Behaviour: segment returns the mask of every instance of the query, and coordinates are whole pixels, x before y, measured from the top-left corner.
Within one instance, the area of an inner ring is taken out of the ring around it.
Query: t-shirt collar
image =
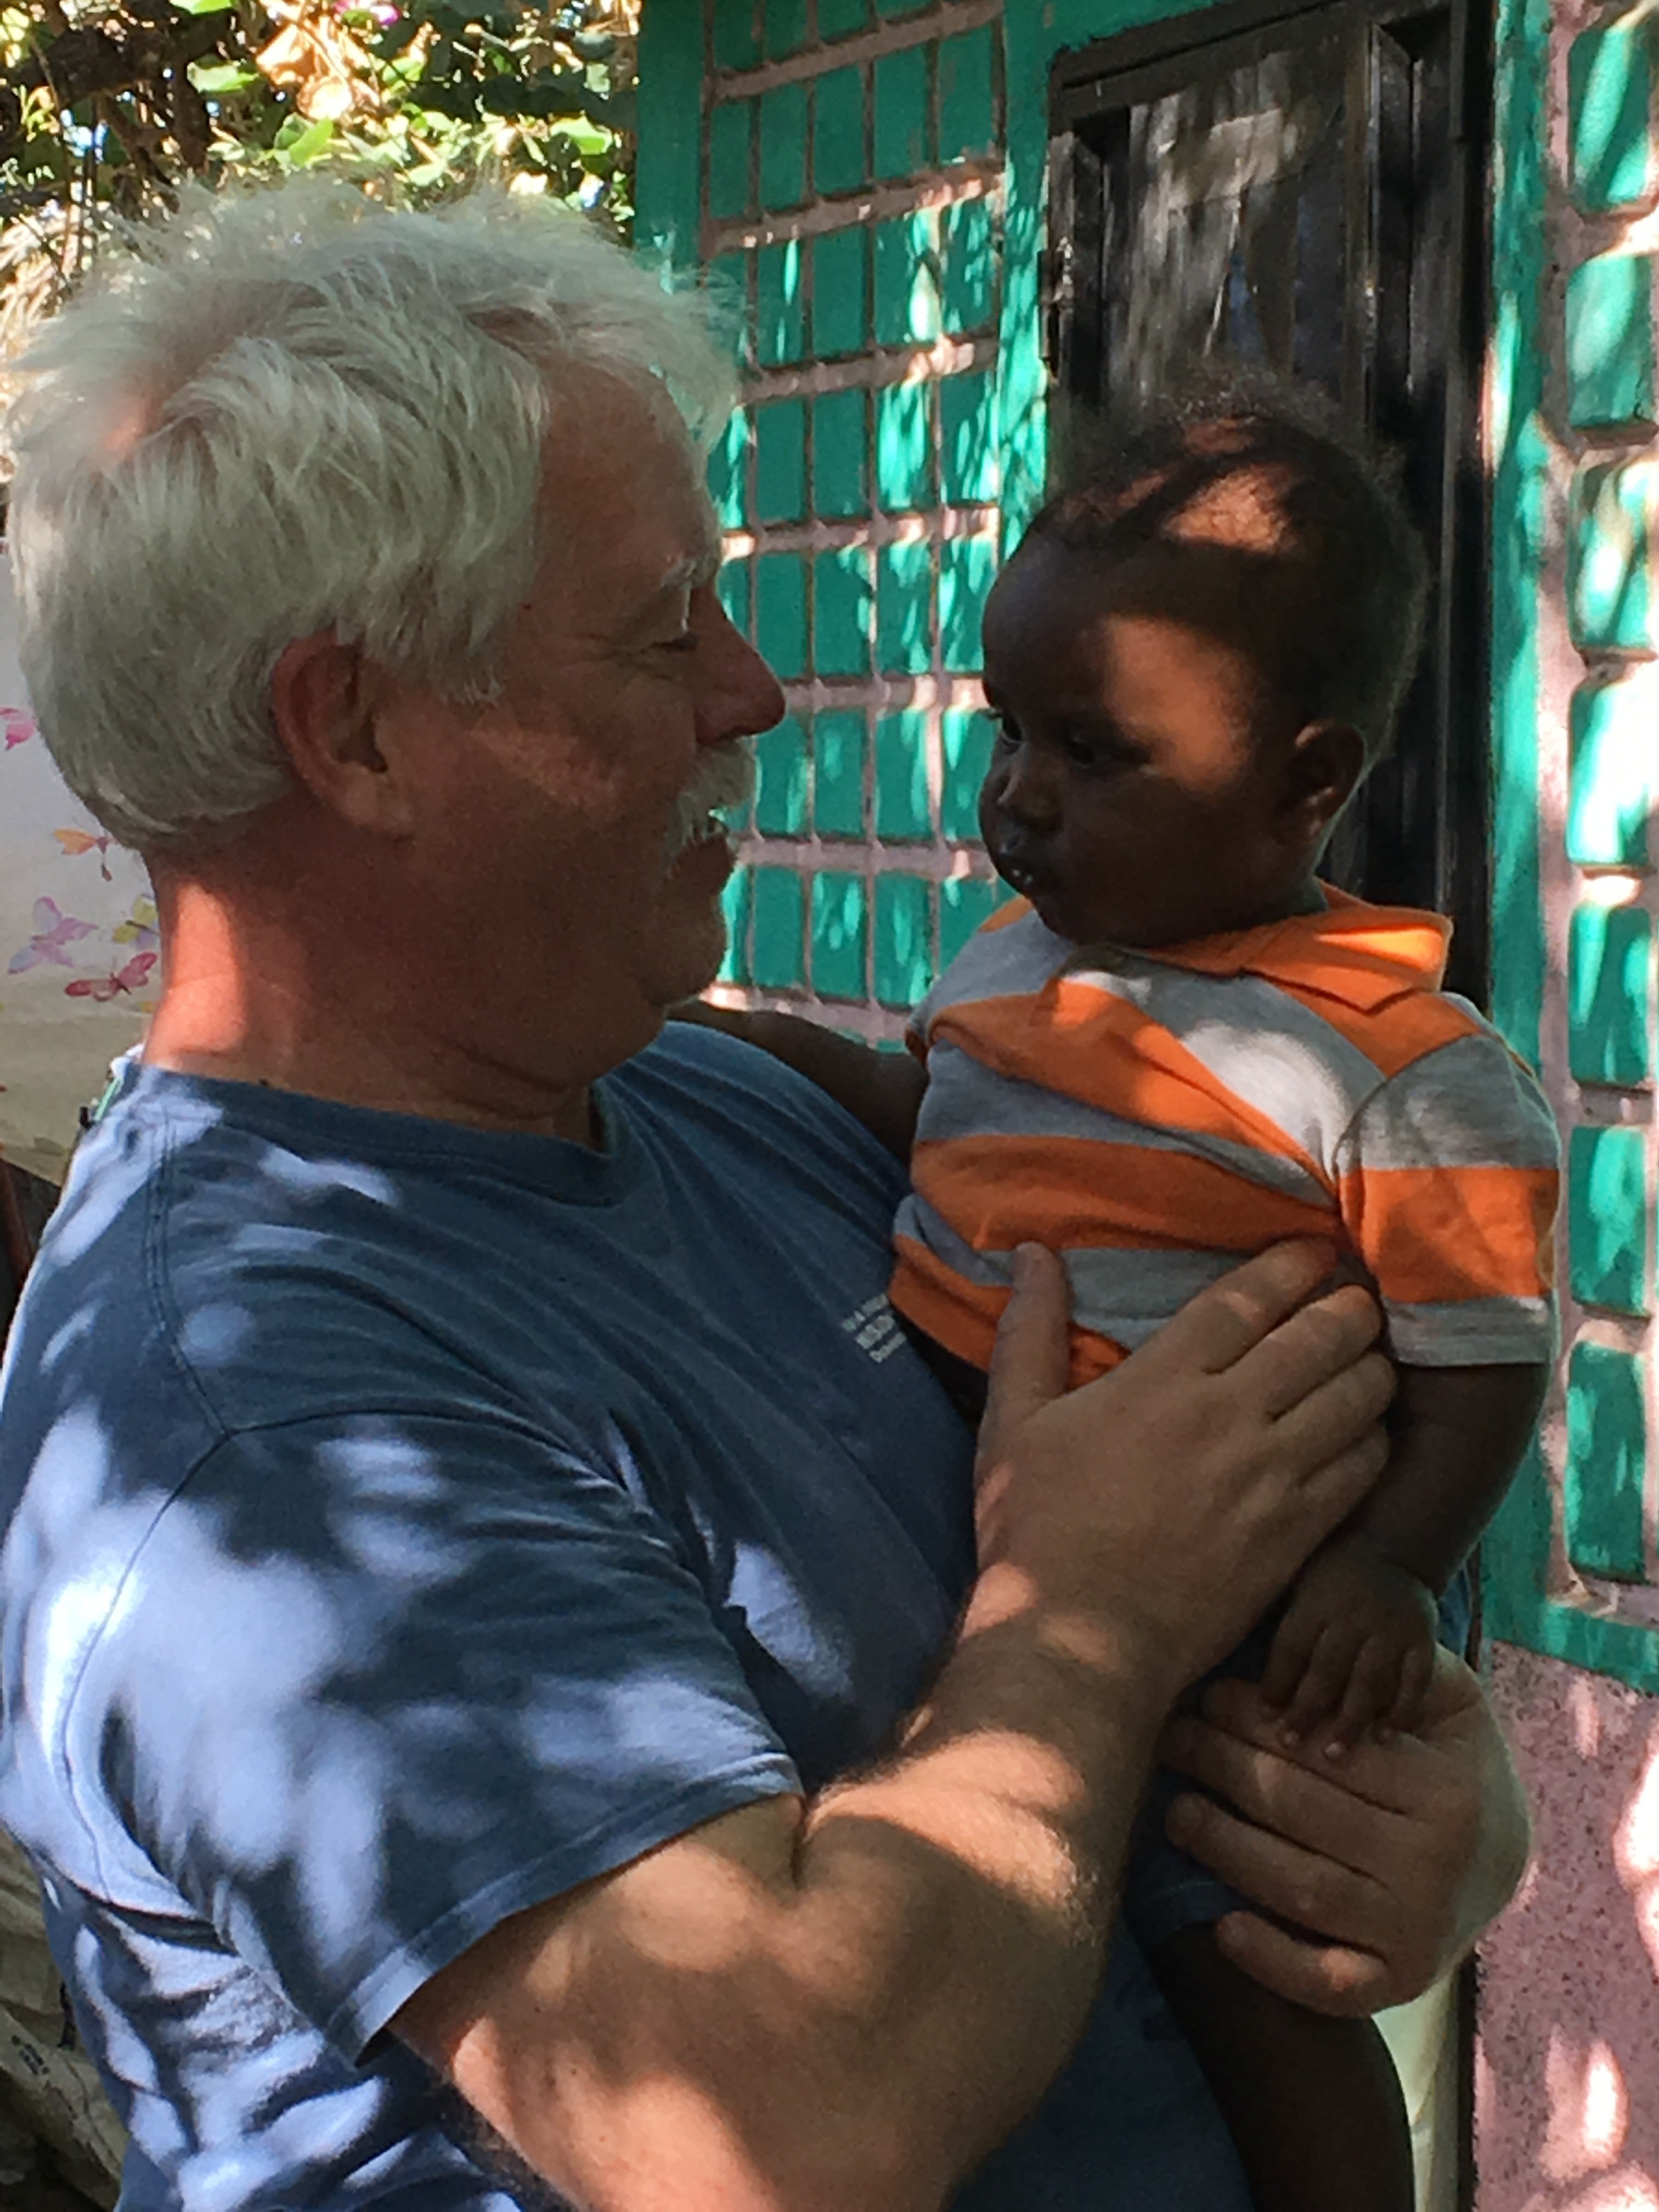
[[[1316,992],[1366,1012],[1410,992],[1432,992],[1441,988],[1451,934],[1451,923],[1430,911],[1368,904],[1328,885],[1322,884],[1326,907],[1251,928],[1162,947],[1139,957],[1224,978],[1247,975]]]

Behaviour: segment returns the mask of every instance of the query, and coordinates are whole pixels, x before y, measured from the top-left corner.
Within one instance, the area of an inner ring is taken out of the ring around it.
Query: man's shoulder
[[[884,1239],[902,1175],[881,1146],[814,1087],[735,1039],[681,1024],[599,1086],[605,1142],[598,1151],[234,1086],[149,1077],[131,1081],[85,1143],[20,1310],[6,1405],[18,1434],[95,1398],[106,1429],[154,1431],[156,1408],[176,1406],[209,1449],[216,1437],[322,1415],[461,1405],[514,1420],[524,1410],[518,1370],[556,1369],[580,1402],[594,1334],[603,1334],[621,1260],[664,1267],[669,1251],[696,1245],[703,1267],[757,1265],[767,1239],[797,1243],[821,1215]]]
[[[82,1146],[19,1304],[7,1366],[0,1436],[0,1510],[9,1508],[51,1441],[90,1422],[108,1468],[170,1469],[176,1482],[229,1434],[359,1402],[386,1386],[379,1369],[393,1346],[420,1335],[411,1286],[423,1265],[434,1276],[430,1303],[441,1304],[416,1173],[422,1139],[404,1129],[387,1148],[354,1143],[340,1111],[314,1102],[133,1072]],[[433,1124],[434,1161],[442,1158],[442,1131]]]

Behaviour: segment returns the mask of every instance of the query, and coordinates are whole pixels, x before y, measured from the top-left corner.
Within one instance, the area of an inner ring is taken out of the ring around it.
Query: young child
[[[1022,897],[986,924],[915,1012],[911,1040],[927,1067],[891,1297],[957,1379],[985,1369],[1018,1245],[1036,1240],[1064,1254],[1073,1293],[1073,1382],[1112,1367],[1206,1283],[1282,1237],[1331,1236],[1379,1292],[1399,1376],[1389,1466],[1365,1505],[1306,1566],[1267,1630],[1263,1685],[1296,1736],[1314,1730],[1335,1757],[1365,1728],[1411,1729],[1431,1668],[1437,1604],[1503,1493],[1531,1434],[1553,1344],[1549,1273],[1557,1139],[1532,1079],[1470,1006],[1440,993],[1449,927],[1432,914],[1368,907],[1319,884],[1315,871],[1337,819],[1385,745],[1419,641],[1425,564],[1409,524],[1368,460],[1292,413],[1249,407],[1152,428],[1042,509],[991,594],[984,626],[985,696],[1000,732],[981,800],[981,832],[999,873]],[[1237,2142],[1259,2212],[1409,2212],[1412,2168],[1396,2086],[1370,2024],[1321,2020],[1270,1996],[1224,1960],[1211,1929],[1231,1901],[1152,1840],[1131,1875],[1126,1909]],[[767,1022],[751,1030],[893,1137],[903,1126],[903,1076],[870,1070],[848,1084],[819,1048]]]
[[[1439,992],[1449,928],[1433,915],[1367,907],[1319,885],[1314,871],[1339,816],[1383,748],[1416,656],[1424,592],[1422,556],[1407,520],[1365,460],[1291,416],[1249,410],[1154,430],[1043,509],[994,590],[985,620],[985,691],[1000,733],[981,801],[981,833],[1000,875],[1022,897],[973,939],[913,1018],[928,1079],[912,1152],[913,1193],[898,1221],[894,1304],[951,1355],[984,1367],[1018,1243],[1034,1239],[1065,1252],[1073,1293],[1073,1382],[1112,1366],[1205,1283],[1281,1236],[1333,1234],[1378,1289],[1399,1376],[1389,1468],[1365,1505],[1303,1571],[1271,1632],[1262,1680],[1296,1735],[1320,1728],[1334,1756],[1368,1726],[1411,1729],[1428,1681],[1438,1601],[1504,1492],[1533,1430],[1552,1346],[1550,1237],[1556,1194],[1556,1133],[1532,1079],[1471,1007]],[[1261,2210],[1410,2202],[1408,2172],[1368,2195],[1367,2158],[1385,2163],[1389,2129],[1366,2053],[1332,2023],[1275,2021],[1201,1929],[1173,1935],[1152,1960],[1235,2131]],[[1302,2075],[1315,2049],[1337,2075],[1316,2098]]]

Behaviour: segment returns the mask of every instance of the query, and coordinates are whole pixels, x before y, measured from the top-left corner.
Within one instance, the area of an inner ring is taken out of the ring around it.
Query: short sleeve
[[[141,1547],[77,1687],[68,1739],[82,1790],[100,1790],[100,1832],[122,1831],[232,1949],[270,1976],[297,2009],[351,2058],[422,1983],[507,1916],[561,1893],[726,1810],[799,1787],[793,1766],[758,1708],[700,1583],[663,1524],[615,1479],[507,1420],[400,1413],[295,1423],[225,1440],[170,1500]]]
[[[1407,1364],[1446,1366],[1545,1362],[1553,1352],[1553,1232],[1558,1195],[1558,1139],[1550,1111],[1531,1074],[1485,1025],[1413,1060],[1370,1096],[1345,1133],[1337,1155],[1339,1206],[1355,1248],[1377,1284],[1388,1318],[1392,1350]]]

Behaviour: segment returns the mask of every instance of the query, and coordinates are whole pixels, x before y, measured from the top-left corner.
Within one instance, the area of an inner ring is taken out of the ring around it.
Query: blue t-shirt
[[[880,1749],[934,1668],[972,1574],[968,1436],[887,1309],[888,1237],[901,1171],[860,1128],[808,1085],[726,1036],[682,1026],[599,1086],[602,1150],[351,1109],[296,1095],[136,1068],[82,1151],[17,1318],[0,1399],[1,1819],[33,1854],[82,2031],[132,2133],[122,2211],[507,2212],[515,2199],[467,2150],[453,2100],[383,2028],[414,1990],[499,1922],[744,1802],[816,1785]],[[1121,1940],[1082,2045],[1038,2113],[957,2197],[958,2212],[1244,2212],[1233,2152],[1131,1942]]]

